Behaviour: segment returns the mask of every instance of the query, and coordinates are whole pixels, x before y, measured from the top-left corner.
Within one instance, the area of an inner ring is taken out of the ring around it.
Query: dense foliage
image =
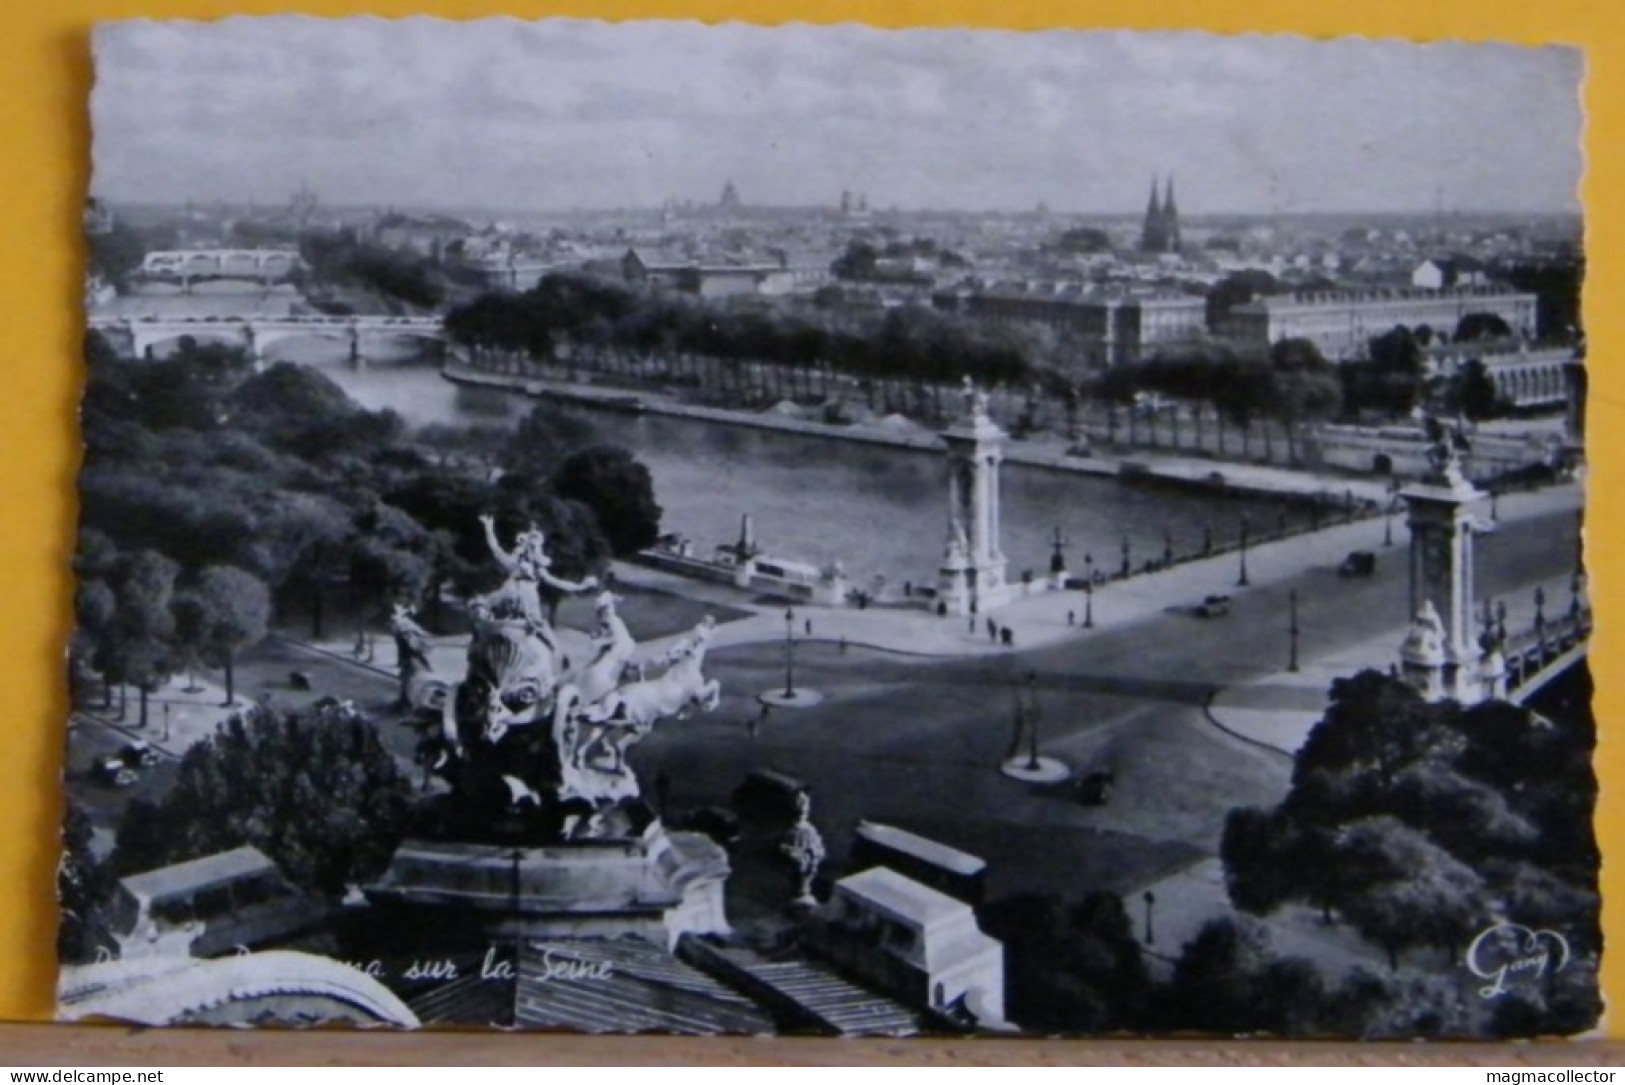
[[[159,803],[133,802],[120,826],[112,864],[124,876],[250,844],[265,853],[296,886],[332,898],[380,873],[404,833],[410,809],[411,786],[367,719],[349,704],[327,701],[301,713],[278,713],[262,707],[229,719],[213,737],[191,747],[183,757],[175,783]]]

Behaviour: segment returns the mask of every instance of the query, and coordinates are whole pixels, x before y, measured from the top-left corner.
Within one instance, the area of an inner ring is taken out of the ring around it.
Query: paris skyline
[[[1579,210],[1582,53],[1569,48],[1142,32],[880,31],[858,26],[769,28],[734,24],[400,20],[283,17],[200,23],[129,21],[96,28],[94,193],[119,202],[279,201],[307,182],[327,203],[560,210],[654,207],[669,199],[711,203],[730,178],[748,204],[831,205],[843,190],[866,193],[873,207],[1015,211],[1046,204],[1058,212],[1133,213],[1143,208],[1151,175],[1176,177],[1185,214],[1401,213],[1426,211],[1572,213]]]

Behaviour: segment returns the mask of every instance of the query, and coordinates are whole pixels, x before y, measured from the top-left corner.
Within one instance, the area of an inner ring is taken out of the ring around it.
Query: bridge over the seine
[[[195,281],[227,279],[258,282],[269,285],[286,279],[304,263],[297,252],[275,249],[190,249],[152,251],[145,255],[135,275],[150,281],[174,283],[187,292]]]
[[[442,320],[437,317],[319,316],[141,317],[91,316],[87,325],[109,337],[116,349],[135,358],[153,357],[156,346],[190,337],[200,342],[220,342],[245,348],[258,364],[264,361],[269,347],[287,340],[316,338],[345,343],[353,364],[365,364],[365,345],[389,339],[416,339],[444,345],[447,341]]]

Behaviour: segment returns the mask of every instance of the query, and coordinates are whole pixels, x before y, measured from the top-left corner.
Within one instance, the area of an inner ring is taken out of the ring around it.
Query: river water
[[[654,414],[632,415],[550,403],[549,408],[589,423],[603,440],[628,447],[652,472],[666,530],[691,537],[703,550],[736,537],[742,514],[752,515],[758,543],[777,556],[821,564],[838,559],[860,586],[879,574],[892,585],[932,582],[945,542],[947,503],[944,461],[939,453],[877,446]],[[1197,550],[1209,525],[1216,544],[1235,538],[1243,512],[1257,529],[1273,528],[1285,506],[1265,501],[1169,491],[1041,468],[1006,464],[1001,473],[1005,549],[1011,577],[1047,571],[1054,529],[1060,527],[1073,571],[1083,570],[1085,553],[1108,573],[1121,567],[1123,538],[1128,537],[1133,564],[1162,556],[1166,534],[1179,554]],[[453,385],[425,364],[377,365],[358,373],[338,358],[327,358],[319,367],[365,406],[394,409],[413,423],[510,424],[531,408],[532,401],[518,395]]]
[[[662,529],[691,537],[702,551],[737,538],[741,515],[752,515],[758,543],[775,556],[819,564],[839,560],[860,587],[881,575],[892,586],[933,582],[945,541],[947,510],[944,461],[939,453],[885,447],[652,414],[636,415],[551,405],[590,423],[604,441],[623,445],[649,467],[663,512]],[[1060,527],[1073,573],[1083,572],[1087,553],[1105,573],[1120,569],[1126,537],[1134,566],[1161,556],[1170,540],[1176,553],[1196,552],[1208,527],[1216,545],[1236,538],[1243,513],[1257,529],[1273,529],[1286,507],[1266,501],[1168,491],[1054,470],[1007,464],[1002,471],[1004,546],[1011,577],[1047,571],[1054,530]],[[315,339],[277,343],[272,357],[316,366],[369,409],[394,409],[413,424],[512,424],[533,405],[523,396],[453,385],[413,352],[419,348],[405,339],[393,348],[369,346],[370,367],[359,372],[348,364],[344,345]],[[200,304],[193,298],[130,298],[128,303],[173,312]],[[279,292],[253,297],[254,306],[275,309],[287,300]],[[213,298],[201,304],[216,316]]]

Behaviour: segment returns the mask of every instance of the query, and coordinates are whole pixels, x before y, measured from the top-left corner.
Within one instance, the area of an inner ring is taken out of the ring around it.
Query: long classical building
[[[1048,284],[1024,288],[1008,287],[940,292],[933,297],[934,307],[998,323],[1038,324],[1073,333],[1083,339],[1081,362],[1093,368],[1133,364],[1157,346],[1199,336],[1205,329],[1205,300],[1199,296],[1172,294],[1103,294],[1087,292],[1080,284]]]
[[[1444,290],[1410,288],[1357,291],[1316,291],[1270,296],[1231,309],[1215,331],[1237,341],[1270,344],[1286,338],[1304,338],[1315,343],[1327,359],[1335,361],[1365,358],[1370,339],[1401,325],[1414,330],[1425,326],[1442,337],[1452,336],[1461,318],[1471,314],[1492,314],[1503,319],[1514,336],[1531,340],[1536,334],[1536,295],[1495,287],[1474,287]]]

